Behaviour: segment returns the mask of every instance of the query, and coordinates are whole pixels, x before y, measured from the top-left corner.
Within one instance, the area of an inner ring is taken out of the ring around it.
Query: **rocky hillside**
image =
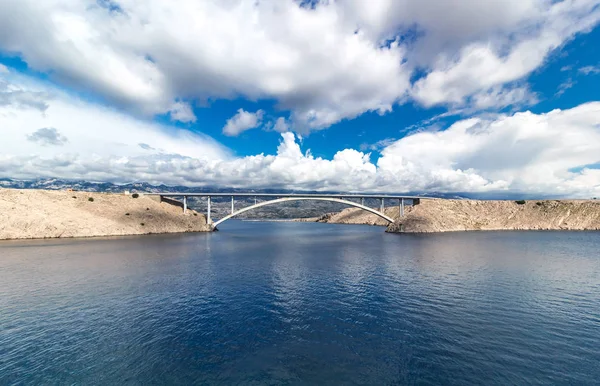
[[[20,239],[106,236],[209,231],[204,215],[191,210],[184,215],[181,207],[141,195],[135,199],[132,195],[75,191],[23,190],[0,188],[0,239]]]
[[[386,207],[386,214],[396,219],[396,223],[388,225],[387,232],[404,232],[411,233],[484,230],[600,230],[600,201],[590,200],[560,200],[502,201],[421,199],[421,203],[414,207],[406,207],[405,216],[398,221],[398,207]],[[326,215],[316,220],[322,222],[352,224],[387,225],[386,221],[374,215],[355,208],[350,208],[337,213]]]

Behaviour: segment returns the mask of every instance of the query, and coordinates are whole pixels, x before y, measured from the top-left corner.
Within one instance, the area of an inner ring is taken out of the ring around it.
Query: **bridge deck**
[[[153,193],[143,193],[144,195],[167,196],[176,196],[180,197],[184,196],[193,197],[195,196],[200,197],[209,197],[207,196],[216,197],[229,197],[233,196],[240,197],[315,197],[338,198],[359,198],[392,199],[415,199],[428,198],[421,196],[397,195],[389,195],[383,194],[379,195],[375,194],[324,194],[308,193],[304,194],[296,193],[252,193],[248,192],[238,193],[234,192],[226,193],[221,192],[217,193],[210,192],[196,193],[166,192],[157,192]]]

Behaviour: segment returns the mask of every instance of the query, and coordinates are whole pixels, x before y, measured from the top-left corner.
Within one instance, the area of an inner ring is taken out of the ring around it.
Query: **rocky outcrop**
[[[137,235],[155,233],[199,232],[212,230],[206,223],[205,216],[192,210],[184,214],[181,207],[141,195],[134,197],[130,194],[104,193],[97,193],[78,191],[64,191],[0,189],[0,239],[21,239]]]
[[[535,200],[529,201],[471,200],[421,199],[420,204],[413,207],[406,208],[404,217],[399,218],[398,207],[386,207],[386,215],[393,217],[396,221],[388,226],[387,231],[392,232],[421,233],[432,232],[465,231],[494,230],[600,230],[600,201],[590,200]],[[387,225],[386,221],[374,215],[355,208],[349,208],[338,213],[330,214],[317,221],[332,223],[382,225]]]
[[[346,224],[369,225],[387,226],[388,222],[385,219],[366,211],[356,208],[348,208],[336,213],[328,213],[314,220],[317,222]],[[398,207],[394,208],[387,208],[385,211],[387,215],[393,218],[398,217]]]

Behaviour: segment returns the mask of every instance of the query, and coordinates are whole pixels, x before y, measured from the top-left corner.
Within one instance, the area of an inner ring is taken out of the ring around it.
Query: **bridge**
[[[358,194],[280,194],[243,192],[229,193],[212,193],[208,192],[198,193],[179,193],[163,192],[161,193],[146,193],[143,195],[152,196],[159,196],[161,202],[176,197],[183,198],[183,211],[186,212],[188,207],[188,197],[207,198],[207,212],[206,219],[208,224],[214,229],[223,222],[228,220],[245,212],[264,206],[293,201],[325,201],[339,203],[358,208],[374,214],[391,223],[395,222],[393,218],[385,214],[385,202],[398,202],[398,219],[404,216],[405,205],[410,201],[410,205],[417,205],[422,197],[414,196],[378,195],[366,194],[364,195]],[[211,201],[213,197],[231,197],[231,213],[213,223],[211,216]],[[237,210],[235,208],[235,197],[254,198],[254,204]],[[365,205],[365,199],[375,199],[380,201],[379,210],[369,207]],[[268,200],[258,202],[259,198]]]

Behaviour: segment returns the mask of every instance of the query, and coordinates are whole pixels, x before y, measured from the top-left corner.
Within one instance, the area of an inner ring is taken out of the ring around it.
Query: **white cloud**
[[[600,72],[600,65],[596,65],[598,66],[585,66],[581,68],[578,69],[578,71],[582,74],[586,75],[595,74],[599,74]]]
[[[22,77],[0,78],[0,82],[8,92],[0,90],[0,153],[6,156],[31,154],[42,158],[78,159],[94,161],[107,158],[124,159],[148,154],[149,149],[156,149],[155,154],[173,154],[190,157],[215,160],[229,157],[229,151],[211,138],[207,136],[134,118],[117,111],[77,99],[58,90]],[[140,141],[147,145],[146,150],[139,146]],[[62,146],[40,146],[51,144],[50,141]],[[20,170],[28,165],[22,165],[12,170]],[[4,92],[9,95],[2,104]],[[32,94],[36,98],[32,104]]]
[[[525,192],[542,196],[552,194],[575,197],[600,196],[600,168],[590,165],[600,165],[600,102],[587,103],[569,110],[556,110],[543,114],[524,112],[508,116],[480,117],[459,121],[444,130],[430,128],[395,141],[384,140],[371,149],[380,155],[376,163],[371,161],[371,154],[351,149],[340,150],[330,159],[312,156],[309,151],[303,152],[294,133],[284,132],[276,154],[232,158],[228,151],[209,137],[132,118],[118,112],[75,99],[56,90],[33,89],[11,81],[7,87],[25,92],[38,92],[54,96],[46,100],[47,109],[20,105],[17,100],[0,108],[0,177],[24,178],[53,177],[119,182],[140,181],[194,186],[263,187],[345,191],[420,192]],[[53,128],[62,140],[62,146],[43,146],[26,138],[40,128]]]
[[[508,83],[522,79],[543,64],[548,54],[579,32],[588,30],[600,21],[600,12],[595,1],[566,1],[553,4],[545,11],[525,22],[529,26],[513,35],[508,35],[491,40],[477,41],[465,46],[456,55],[440,56],[429,74],[415,83],[412,93],[413,97],[424,105],[429,106],[447,103],[458,104],[465,104],[469,96],[478,93],[494,93],[495,89]]]
[[[181,102],[176,102],[172,107],[170,111],[170,115],[172,120],[178,121],[186,123],[191,122],[196,122],[197,119],[191,108],[189,104]]]
[[[374,151],[380,151],[385,148],[396,142],[397,140],[393,138],[386,138],[371,144],[367,143],[362,143],[360,146],[360,150],[363,151],[369,150]]]
[[[9,71],[9,69],[4,65],[0,63],[0,74],[4,73],[8,73]]]
[[[230,136],[237,136],[242,132],[251,129],[259,127],[261,125],[264,113],[264,110],[259,110],[253,113],[252,112],[248,112],[240,108],[235,115],[231,118],[227,120],[226,124],[223,128],[223,134]]]
[[[46,101],[52,97],[46,91],[33,91],[25,89],[20,85],[9,83],[4,77],[0,77],[0,107],[5,106],[10,106],[17,109],[28,108],[33,108],[37,109],[41,112],[45,111],[48,106]],[[7,70],[4,74],[8,74]],[[1,72],[0,76],[3,75]]]
[[[404,138],[383,150],[378,163],[378,169],[410,185],[416,186],[408,180],[420,174],[416,180],[421,190],[481,191],[506,190],[541,194],[576,195],[597,195],[600,191],[600,169],[591,169],[584,166],[600,162],[600,102],[593,102],[568,110],[557,110],[538,115],[528,112],[487,120],[477,118],[460,121],[443,131],[418,133]],[[583,168],[577,172],[569,171],[575,168]]]
[[[536,95],[526,87],[495,86],[484,91],[473,94],[471,97],[466,109],[471,111],[484,110],[496,108],[503,108],[509,106],[527,106],[536,104],[538,100]]]
[[[499,14],[516,12],[508,22],[517,24],[499,25],[496,31],[492,22],[488,31],[483,31],[483,35],[463,45],[456,51],[443,50],[429,67],[433,70],[416,82],[411,93],[414,98],[425,106],[430,106],[447,103],[456,104],[466,104],[468,97],[478,93],[489,93],[494,94],[499,87],[521,79],[542,65],[549,54],[577,33],[591,29],[600,19],[600,11],[595,0],[572,1],[567,0],[554,3],[543,1],[519,1],[520,5],[503,2],[482,2],[476,7],[485,7],[487,11],[497,7],[496,14],[487,14],[497,20],[503,19]],[[477,15],[465,13],[463,17],[466,25],[475,20]],[[476,21],[475,25],[479,25],[486,19]]]
[[[146,150],[153,151],[158,150],[153,147],[145,143],[138,143],[138,146],[143,149]]]
[[[523,78],[542,65],[549,54],[577,33],[589,30],[600,18],[597,0],[566,0],[557,2],[546,0],[456,1],[384,0],[372,2],[358,0],[322,1],[312,7],[302,7],[295,0],[209,0],[203,1],[183,0],[173,4],[158,0],[115,0],[113,9],[84,0],[62,1],[6,0],[0,4],[0,49],[17,53],[35,70],[48,72],[58,81],[75,88],[83,86],[115,104],[149,115],[170,113],[174,120],[194,121],[188,110],[172,108],[179,101],[246,98],[275,100],[279,109],[288,110],[296,132],[319,129],[370,111],[384,113],[411,97],[424,105],[467,105],[474,100],[486,100],[485,106],[494,106],[493,97],[501,95],[499,104],[522,102],[511,85],[508,92],[502,88]],[[410,78],[419,67],[427,75],[411,87]]]
[[[555,94],[558,97],[564,94],[567,90],[572,88],[575,84],[576,83],[572,78],[568,78],[568,79],[561,83],[558,88]]]
[[[307,127],[322,127],[368,110],[387,110],[408,87],[408,73],[402,70],[402,48],[380,48],[377,43],[353,32],[353,27],[340,22],[338,5],[320,6],[313,10],[299,7],[296,1],[182,1],[170,7],[160,0],[141,2],[129,0],[118,1],[121,12],[112,11],[84,0],[38,2],[31,0],[9,0],[0,3],[0,48],[19,53],[33,69],[49,71],[59,80],[74,87],[87,86],[112,101],[148,114],[167,113],[176,98],[207,100],[243,96],[253,99],[268,98],[277,100],[281,108],[292,110],[295,119]]]
[[[273,130],[281,133],[289,131],[290,127],[290,126],[286,119],[282,117],[278,117],[273,127]]]
[[[32,133],[27,135],[27,138],[29,141],[37,143],[43,146],[61,146],[68,142],[68,138],[63,135],[55,128],[41,128]]]

